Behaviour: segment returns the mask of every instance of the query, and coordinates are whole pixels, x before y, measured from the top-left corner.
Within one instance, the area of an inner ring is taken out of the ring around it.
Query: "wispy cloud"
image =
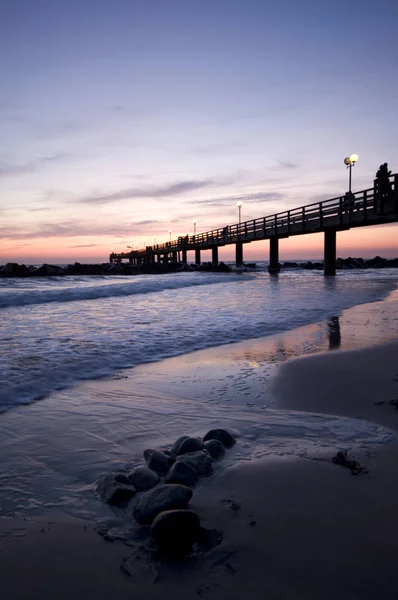
[[[275,168],[280,169],[295,169],[299,167],[299,164],[297,163],[285,161],[280,161],[279,159],[278,163]]]
[[[64,160],[70,156],[69,154],[56,154],[56,155],[45,157],[40,157],[36,159],[26,163],[22,164],[0,164],[0,178],[2,177],[13,176],[17,175],[28,174],[39,171],[47,165],[56,162]]]
[[[71,220],[62,222],[52,223],[33,224],[25,227],[7,227],[7,225],[0,226],[0,239],[19,240],[42,239],[51,238],[84,237],[89,236],[91,237],[110,236],[114,238],[119,238],[131,235],[132,226],[131,222],[124,223],[94,222],[78,222]],[[147,233],[146,226],[152,222],[141,222],[139,223],[134,223],[134,231],[135,235],[139,235]]]
[[[199,200],[193,200],[188,202],[202,205],[219,207],[220,206],[229,206],[233,203],[238,201],[254,203],[267,202],[271,202],[279,200],[283,197],[283,194],[276,192],[256,192],[258,193],[253,193],[237,195],[233,195],[209,199]]]
[[[100,244],[83,244],[79,245],[74,245],[68,247],[70,248],[80,248],[97,247],[102,245]]]
[[[128,199],[141,198],[155,198],[170,197],[192,192],[209,187],[216,183],[212,180],[185,180],[155,188],[141,187],[124,189],[107,195],[92,195],[78,200],[79,203],[90,204],[106,204]]]

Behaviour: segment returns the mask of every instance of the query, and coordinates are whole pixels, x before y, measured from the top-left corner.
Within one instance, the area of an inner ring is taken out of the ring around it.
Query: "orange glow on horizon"
[[[0,265],[9,262],[18,262],[27,264],[89,262],[96,263],[107,262],[112,248],[117,252],[127,251],[127,246],[132,244],[125,241],[118,242],[113,239],[84,236],[76,238],[52,238],[28,240],[21,240],[21,243],[9,240],[3,242],[0,252]],[[367,258],[378,255],[388,258],[398,257],[398,224],[357,228],[337,233],[337,255],[343,257],[353,256]],[[279,244],[280,260],[293,259],[323,259],[323,233],[310,234],[281,239]],[[268,260],[269,244],[268,240],[256,241],[244,246],[244,260]],[[233,261],[235,257],[235,250],[233,245],[219,248],[219,260]],[[136,239],[138,246],[143,247],[145,241],[153,239],[149,234],[146,239]],[[211,251],[202,251],[203,260],[210,260]],[[188,252],[188,260],[193,262],[193,252]]]

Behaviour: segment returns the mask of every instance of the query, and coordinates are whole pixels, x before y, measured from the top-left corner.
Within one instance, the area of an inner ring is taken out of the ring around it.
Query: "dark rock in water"
[[[173,483],[185,485],[189,487],[194,486],[197,480],[197,473],[195,469],[187,463],[179,461],[177,461],[171,468],[165,479],[166,483]]]
[[[225,446],[217,439],[210,439],[204,443],[204,448],[209,452],[210,456],[214,459],[219,459],[223,457],[225,453]]]
[[[285,261],[282,265],[283,268],[296,268],[298,267],[298,263],[297,262],[289,261]]]
[[[343,466],[349,469],[353,475],[368,474],[369,472],[365,467],[361,466],[359,462],[352,458],[348,455],[347,451],[338,451],[336,455],[332,458],[332,462],[341,466]]]
[[[192,490],[185,486],[177,484],[165,484],[154,488],[151,490],[143,493],[139,496],[133,511],[133,515],[136,521],[142,525],[146,525],[151,523],[159,513],[168,510],[185,508],[192,496]]]
[[[170,466],[171,465],[175,463],[174,462],[176,461],[176,456],[173,452],[168,450],[164,450],[164,454],[168,457]]]
[[[181,556],[187,553],[191,549],[192,545],[198,538],[200,534],[200,520],[197,514],[189,510],[170,510],[160,513],[154,520],[151,527],[151,533],[154,540],[161,551],[165,554],[173,556]]]
[[[171,457],[170,457],[163,452],[155,449],[148,449],[144,451],[144,457],[147,464],[148,468],[154,471],[160,475],[165,475],[169,470],[172,461]]]
[[[196,438],[190,437],[189,437],[184,440],[181,443],[177,452],[177,455],[180,455],[201,450],[204,448],[202,441]]]
[[[150,489],[154,487],[159,481],[159,475],[152,470],[146,467],[142,466],[138,466],[128,473],[128,478],[135,487],[138,492],[145,491]]]
[[[97,485],[97,491],[104,501],[111,505],[122,504],[127,504],[136,493],[136,488],[126,476],[122,474],[107,474],[100,479]]]
[[[189,465],[196,471],[198,475],[205,475],[211,473],[212,469],[212,459],[208,452],[204,451],[198,451],[179,456],[176,464],[179,462],[183,462]]]
[[[214,439],[220,441],[225,447],[229,448],[235,444],[235,438],[227,430],[221,429],[213,429],[206,434],[203,439],[204,442]]]
[[[176,455],[177,455],[179,449],[182,442],[190,437],[185,435],[180,437],[179,437],[172,447],[171,450],[172,453]]]
[[[65,269],[56,265],[43,264],[42,266],[35,269],[31,271],[31,276],[59,276],[64,274],[65,273]]]
[[[17,263],[8,263],[0,268],[0,277],[30,277],[31,273],[30,269],[24,265],[20,265]]]

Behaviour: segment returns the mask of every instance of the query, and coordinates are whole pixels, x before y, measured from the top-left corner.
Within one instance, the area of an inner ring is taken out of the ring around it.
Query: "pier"
[[[243,245],[257,241],[269,239],[269,273],[279,273],[279,240],[292,236],[324,232],[324,275],[336,275],[336,251],[337,233],[353,228],[398,222],[398,173],[390,176],[388,189],[382,189],[379,180],[375,180],[372,188],[299,207],[275,214],[193,235],[187,235],[163,244],[158,244],[127,252],[110,254],[110,263],[128,260],[132,265],[175,262],[187,263],[188,252],[194,252],[194,263],[201,265],[201,250],[212,250],[212,264],[218,266],[218,248],[229,245],[235,244],[235,264],[240,267],[243,263]]]

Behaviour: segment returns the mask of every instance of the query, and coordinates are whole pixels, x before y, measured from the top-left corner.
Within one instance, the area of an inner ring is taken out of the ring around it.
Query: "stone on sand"
[[[146,467],[142,466],[138,466],[128,473],[128,478],[135,487],[138,492],[145,491],[150,489],[154,487],[159,481],[159,475],[154,471]]]
[[[163,452],[155,449],[148,449],[144,451],[144,458],[147,464],[148,468],[160,475],[165,475],[168,471],[172,462],[171,458]]]
[[[185,435],[180,437],[179,437],[174,444],[171,449],[171,452],[175,455],[177,455],[179,448],[183,441],[189,438],[189,436]]]
[[[197,473],[195,469],[187,463],[179,461],[177,461],[171,468],[165,479],[166,483],[178,483],[190,487],[194,486],[197,480]]]
[[[220,441],[226,448],[232,447],[235,443],[235,439],[229,431],[222,429],[213,429],[208,432],[203,438],[203,442],[214,439]]]
[[[142,525],[151,524],[157,515],[162,512],[168,510],[185,508],[192,496],[192,490],[185,486],[177,484],[163,484],[139,495],[133,511],[133,515],[136,521]]]
[[[199,476],[209,474],[212,470],[212,459],[207,451],[198,451],[189,453],[179,456],[177,462],[183,462],[187,464],[192,467],[196,471]]]
[[[151,533],[154,540],[163,553],[176,556],[186,554],[191,548],[193,543],[198,539],[200,531],[200,520],[197,514],[190,510],[170,510],[160,513],[154,520],[151,527]]]
[[[136,493],[136,488],[126,476],[122,474],[114,474],[110,473],[101,477],[97,485],[97,491],[104,501],[111,505],[122,504],[127,504]]]
[[[212,440],[209,440],[204,443],[204,447],[209,453],[212,458],[216,460],[221,458],[224,456],[225,452],[225,447],[220,441],[215,439],[210,439]]]
[[[203,442],[197,438],[192,437],[188,437],[181,442],[177,451],[177,455],[180,455],[201,450],[203,449]]]

